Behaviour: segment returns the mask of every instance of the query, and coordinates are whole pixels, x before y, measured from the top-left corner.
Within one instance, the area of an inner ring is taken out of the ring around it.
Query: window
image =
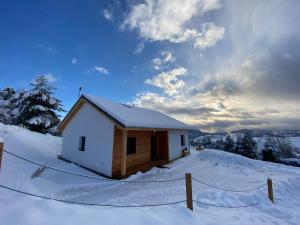
[[[185,146],[185,139],[184,135],[181,135],[181,146]]]
[[[136,137],[128,137],[127,140],[127,155],[136,153]]]
[[[85,147],[86,137],[84,136],[80,136],[79,141],[79,151],[85,151]]]

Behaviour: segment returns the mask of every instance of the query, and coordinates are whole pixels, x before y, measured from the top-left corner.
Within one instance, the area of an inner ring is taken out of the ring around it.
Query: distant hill
[[[240,134],[250,130],[253,136],[258,137],[268,136],[278,137],[299,137],[300,135],[300,130],[292,129],[243,129],[239,130],[233,131],[230,133],[235,134]]]
[[[199,130],[193,130],[189,132],[189,139],[192,141],[193,140],[197,142],[198,139],[198,141],[202,139],[202,137],[206,136],[210,136],[211,139],[218,139],[223,137],[227,135],[227,133],[223,132],[219,132],[213,133],[203,132]]]
[[[189,139],[192,140],[195,138],[199,137],[200,136],[205,136],[206,134],[199,130],[193,130],[189,131]]]
[[[246,132],[246,131],[250,131],[254,137],[300,137],[300,130],[292,129],[239,129],[241,130],[237,130],[230,132],[235,136],[237,136]],[[210,133],[199,131],[201,130],[194,130],[190,131],[189,136],[190,140],[195,140],[196,138],[200,138],[204,136],[209,136],[213,139],[217,139],[226,136],[227,133],[223,132]]]

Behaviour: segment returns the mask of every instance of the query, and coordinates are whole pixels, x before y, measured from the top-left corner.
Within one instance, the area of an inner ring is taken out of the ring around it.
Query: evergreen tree
[[[2,90],[0,90],[0,122],[7,124],[11,124],[12,122],[12,110],[10,102],[10,100],[15,93],[16,93],[14,89],[9,87]]]
[[[264,161],[268,161],[275,162],[278,160],[278,152],[276,148],[276,144],[273,138],[267,138],[265,143],[264,145],[264,149],[262,151],[262,158]]]
[[[9,87],[6,88],[0,91],[0,99],[5,100],[9,100],[16,92],[13,88]]]
[[[242,135],[238,134],[240,135],[237,137],[236,143],[235,141],[235,146],[234,153],[239,154],[239,149],[241,149],[241,144],[242,146],[241,142],[242,144]]]
[[[10,110],[11,120],[11,124],[18,125],[18,121],[17,121],[20,115],[20,110],[23,108],[22,105],[24,101],[24,99],[27,95],[29,93],[25,90],[17,90],[11,97],[9,100]]]
[[[206,148],[210,148],[212,144],[211,138],[208,136],[204,136],[201,142],[202,143],[200,144]]]
[[[10,113],[7,107],[7,101],[0,99],[0,122],[6,124],[10,122]]]
[[[294,147],[292,145],[290,140],[284,137],[277,137],[276,140],[276,146],[278,150],[278,153],[279,157],[284,158],[291,158],[296,157],[296,154],[294,152]]]
[[[258,159],[259,157],[256,151],[257,145],[256,141],[253,139],[250,131],[246,131],[243,135],[238,137],[236,142],[235,153],[250,158],[254,159]]]
[[[43,75],[39,75],[34,82],[30,83],[33,88],[29,91],[23,94],[20,102],[20,99],[15,102],[20,108],[20,113],[17,119],[17,123],[33,131],[44,133],[53,133],[53,129],[57,126],[60,121],[59,116],[57,113],[58,112],[64,111],[62,107],[61,101],[54,97],[53,96],[55,88],[49,85],[47,78]]]
[[[233,139],[230,135],[227,135],[225,139],[224,146],[224,150],[228,152],[234,152],[235,144],[234,140]]]
[[[225,143],[222,138],[220,138],[216,141],[215,145],[215,149],[221,150],[225,150]]]
[[[272,151],[272,154],[277,158],[290,158],[295,157],[294,149],[290,141],[284,137],[271,137],[267,139],[265,143],[265,150],[268,150],[268,152]]]

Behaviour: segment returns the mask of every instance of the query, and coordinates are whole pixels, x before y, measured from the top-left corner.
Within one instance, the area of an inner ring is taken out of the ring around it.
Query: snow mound
[[[34,160],[42,160],[42,162],[47,162],[51,159],[56,159],[56,156],[60,153],[61,143],[61,138],[53,136],[49,134],[44,135],[36,132],[33,132],[19,126],[7,125],[0,123],[0,135],[4,140],[4,145],[5,149],[9,150],[17,154],[28,157]]]

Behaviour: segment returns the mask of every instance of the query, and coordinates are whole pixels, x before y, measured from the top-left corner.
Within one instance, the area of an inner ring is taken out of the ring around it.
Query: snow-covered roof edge
[[[115,123],[119,126],[123,128],[127,128],[134,129],[132,128],[143,129],[167,129],[171,130],[172,129],[185,130],[189,130],[193,129],[192,127],[167,115],[155,110],[151,110],[160,113],[181,123],[185,125],[184,126],[179,128],[180,127],[154,127],[156,126],[150,127],[148,126],[146,127],[138,125],[134,126],[126,126],[126,122],[122,120],[115,115],[114,115],[104,108],[100,106],[95,102],[93,102],[93,99],[89,98],[89,96],[85,94],[82,94],[61,122],[58,126],[58,128],[61,132],[64,128],[66,124],[67,126],[68,121],[67,121],[69,116],[70,118],[72,112],[78,104],[79,102],[83,100],[87,102],[92,105],[107,116]],[[120,103],[115,103],[118,104],[122,104]]]

